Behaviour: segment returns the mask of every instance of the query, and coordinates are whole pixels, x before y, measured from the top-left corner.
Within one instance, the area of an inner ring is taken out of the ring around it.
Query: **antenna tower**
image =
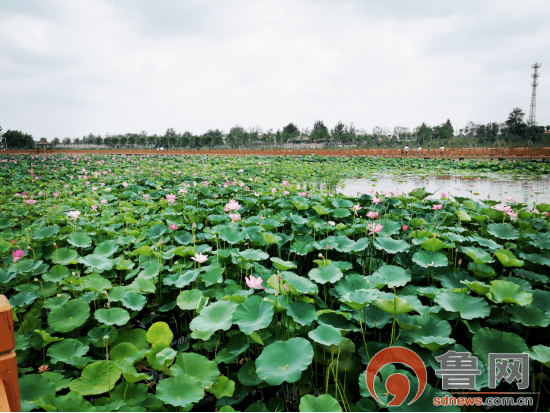
[[[538,62],[531,66],[534,70],[534,74],[531,75],[533,79],[532,88],[532,94],[530,110],[530,114],[528,124],[534,126],[536,125],[536,87],[539,85],[537,80],[539,76],[538,69],[542,66]]]

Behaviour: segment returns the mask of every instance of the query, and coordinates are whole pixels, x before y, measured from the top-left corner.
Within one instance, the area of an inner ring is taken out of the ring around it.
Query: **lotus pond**
[[[550,325],[550,215],[549,203],[523,204],[512,198],[481,200],[428,192],[423,188],[395,195],[382,187],[355,199],[334,192],[340,178],[366,178],[375,173],[439,175],[494,173],[513,181],[514,176],[545,177],[547,164],[453,162],[442,160],[385,160],[365,158],[281,157],[60,156],[22,156],[0,156],[2,186],[0,208],[0,292],[8,297],[14,311],[22,409],[54,411],[292,411],[461,410],[457,407],[433,407],[433,398],[452,394],[442,389],[436,358],[448,351],[470,352],[479,359],[476,391],[488,391],[488,353],[529,353],[529,391],[540,392],[538,410],[549,410]],[[405,365],[393,364],[381,368],[373,387],[382,404],[374,399],[365,382],[366,367],[374,354],[393,345],[416,351],[426,365],[429,379],[421,397],[408,407],[418,387],[418,379]],[[383,384],[396,371],[408,377],[411,389],[406,403],[399,407],[385,407],[392,398]],[[502,382],[495,391],[516,391],[515,383]]]

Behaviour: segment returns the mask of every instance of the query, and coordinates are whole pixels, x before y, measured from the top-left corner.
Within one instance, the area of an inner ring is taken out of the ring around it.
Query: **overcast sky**
[[[532,64],[538,59],[542,64],[537,92],[537,123],[550,125],[550,1],[397,1],[387,0],[281,1],[55,0],[0,0],[0,126],[5,130],[19,130],[39,137],[81,137],[90,133],[103,135],[145,131],[149,134],[164,134],[167,128],[201,134],[216,127],[226,132],[234,125],[276,130],[293,121],[302,130],[320,119],[331,129],[339,120],[371,132],[373,127],[436,125],[450,119],[455,128],[462,128],[469,120],[476,123],[503,122],[514,107],[520,107],[529,118]]]

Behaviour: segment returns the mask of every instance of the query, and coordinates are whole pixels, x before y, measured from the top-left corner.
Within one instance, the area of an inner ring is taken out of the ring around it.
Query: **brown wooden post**
[[[8,300],[4,295],[0,295],[0,411],[21,411],[18,380],[17,359],[16,361],[14,330],[12,310]]]

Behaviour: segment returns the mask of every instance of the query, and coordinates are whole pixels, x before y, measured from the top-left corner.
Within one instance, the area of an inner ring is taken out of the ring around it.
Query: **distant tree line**
[[[229,148],[235,149],[242,148],[275,147],[290,144],[298,145],[315,143],[328,147],[344,146],[395,147],[406,142],[422,146],[429,142],[437,142],[446,146],[453,137],[474,139],[481,143],[492,144],[504,146],[516,142],[526,145],[533,143],[539,144],[550,140],[550,125],[546,126],[530,125],[524,121],[525,113],[519,108],[514,108],[504,123],[491,122],[486,124],[476,124],[470,121],[464,128],[455,130],[449,119],[440,125],[428,126],[425,122],[411,131],[408,127],[397,126],[392,129],[375,126],[372,131],[358,130],[352,124],[346,125],[340,121],[330,130],[322,120],[317,120],[311,129],[307,128],[301,129],[294,123],[289,123],[281,129],[263,131],[258,125],[247,129],[239,125],[234,125],[227,134],[218,129],[210,129],[202,135],[194,135],[188,131],[180,133],[169,127],[163,135],[149,135],[145,132],[103,136],[91,134],[73,139],[67,137],[62,139],[55,137],[51,143],[55,146],[82,145],[111,148],[188,148],[192,149]],[[19,131],[9,130],[3,134],[0,126],[0,147],[11,149],[33,148],[35,143],[32,136]]]

